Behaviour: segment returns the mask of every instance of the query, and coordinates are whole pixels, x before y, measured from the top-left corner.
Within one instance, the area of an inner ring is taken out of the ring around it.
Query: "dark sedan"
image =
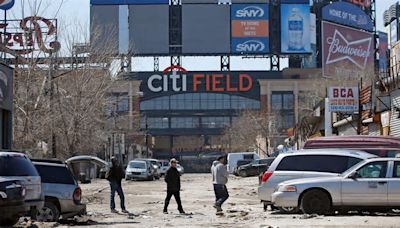
[[[257,176],[265,172],[271,164],[275,158],[267,158],[265,159],[258,159],[254,160],[250,163],[245,165],[240,166],[237,171],[238,175],[242,177]]]

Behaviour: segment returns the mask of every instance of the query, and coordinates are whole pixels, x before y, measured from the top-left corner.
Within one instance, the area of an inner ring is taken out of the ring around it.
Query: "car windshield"
[[[145,169],[146,167],[145,162],[131,162],[129,165],[130,168]]]
[[[7,156],[0,156],[0,176],[39,176],[38,172],[37,171],[33,165],[26,157],[22,156],[17,156],[9,155],[11,156],[5,155]]]

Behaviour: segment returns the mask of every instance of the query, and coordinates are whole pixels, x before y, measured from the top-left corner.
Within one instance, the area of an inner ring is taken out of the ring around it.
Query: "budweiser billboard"
[[[323,22],[322,27],[323,36],[322,45],[323,65],[322,63],[324,77],[338,77],[347,79],[357,80],[368,75],[372,75],[374,72],[374,41],[373,34],[355,29],[327,22]]]

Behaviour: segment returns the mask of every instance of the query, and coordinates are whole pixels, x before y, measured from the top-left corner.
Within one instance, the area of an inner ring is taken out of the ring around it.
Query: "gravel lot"
[[[182,190],[181,195],[184,209],[189,215],[179,215],[173,197],[169,207],[169,214],[165,215],[162,211],[166,188],[163,179],[156,181],[123,181],[127,208],[133,214],[111,214],[109,207],[109,188],[106,180],[96,180],[90,184],[82,184],[84,199],[88,204],[88,216],[74,221],[58,223],[33,223],[39,227],[67,227],[71,226],[80,227],[88,226],[93,227],[211,227],[400,227],[400,214],[359,215],[361,214],[342,216],[287,215],[274,212],[264,212],[262,205],[257,198],[256,190],[259,180],[255,177],[247,178],[231,177],[227,186],[230,193],[230,197],[223,207],[225,212],[224,216],[215,216],[215,210],[212,206],[215,199],[212,187],[210,174],[184,174],[182,178]],[[119,200],[117,195],[115,204],[119,205]],[[21,223],[22,227],[27,225]]]

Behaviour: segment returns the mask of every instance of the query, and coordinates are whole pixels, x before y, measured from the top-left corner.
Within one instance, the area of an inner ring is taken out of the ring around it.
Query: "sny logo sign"
[[[245,42],[237,44],[236,49],[236,51],[241,52],[260,52],[265,50],[265,44],[260,41],[256,40],[249,40]]]
[[[236,17],[241,18],[245,17],[262,18],[264,15],[265,14],[263,9],[261,7],[255,6],[248,6],[240,10],[237,10],[236,13]]]

